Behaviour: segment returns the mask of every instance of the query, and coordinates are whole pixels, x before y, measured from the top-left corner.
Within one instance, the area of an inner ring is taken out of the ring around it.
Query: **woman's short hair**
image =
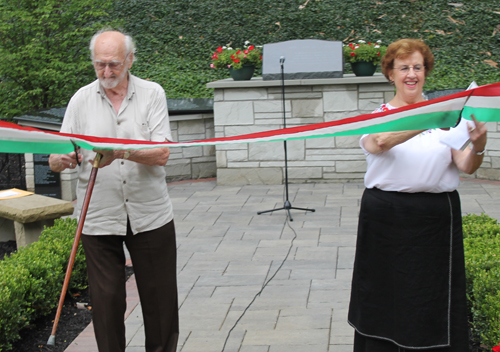
[[[427,77],[433,69],[434,65],[434,56],[426,43],[419,39],[401,39],[390,44],[387,49],[386,53],[383,57],[381,63],[382,72],[388,80],[390,80],[389,75],[391,73],[395,59],[403,59],[418,51],[421,53],[424,59],[425,71],[425,77]]]

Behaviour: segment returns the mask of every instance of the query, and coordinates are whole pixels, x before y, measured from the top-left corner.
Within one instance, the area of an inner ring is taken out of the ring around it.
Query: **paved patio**
[[[317,184],[293,184],[289,186],[290,201],[293,207],[314,208],[315,212],[291,210],[293,222],[288,221],[284,210],[258,215],[257,212],[284,206],[284,185],[217,186],[215,180],[171,183],[169,189],[174,205],[178,250],[178,273],[180,320],[179,352],[337,352],[352,351],[353,330],[346,321],[356,237],[357,220],[360,200],[364,187],[359,183]],[[465,180],[459,188],[464,213],[485,213],[500,220],[500,181]],[[141,309],[133,276],[128,282],[128,309],[125,322],[127,330],[127,352],[144,351],[144,334]],[[97,352],[91,324],[66,350],[66,352]]]

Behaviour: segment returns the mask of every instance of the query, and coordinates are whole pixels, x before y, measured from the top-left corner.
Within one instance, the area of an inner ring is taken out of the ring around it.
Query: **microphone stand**
[[[288,141],[284,140],[284,146],[285,178],[285,190],[286,198],[283,207],[257,212],[258,215],[265,213],[272,212],[280,210],[287,210],[290,221],[293,221],[293,218],[291,216],[290,209],[300,210],[307,211],[315,212],[315,209],[302,208],[294,207],[291,204],[289,200],[288,177],[287,149],[287,142]],[[281,76],[282,99],[283,109],[283,127],[286,128],[286,118],[285,97],[284,74],[284,65],[285,57],[281,56],[280,58]]]

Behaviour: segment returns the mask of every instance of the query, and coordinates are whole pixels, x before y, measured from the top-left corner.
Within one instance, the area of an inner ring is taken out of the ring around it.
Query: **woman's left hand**
[[[475,127],[472,127],[472,124],[468,123],[469,129],[469,135],[472,145],[474,152],[480,152],[484,151],[486,144],[487,136],[486,138],[487,133],[487,129],[485,123],[477,121],[474,115],[471,113],[471,117],[474,123]]]

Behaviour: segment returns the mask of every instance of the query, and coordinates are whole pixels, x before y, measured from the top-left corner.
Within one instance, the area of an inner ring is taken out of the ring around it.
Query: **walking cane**
[[[51,334],[46,345],[55,345],[55,335],[62,308],[64,302],[76,255],[86,216],[97,174],[98,168],[102,155],[98,153],[94,161],[89,180],[80,215],[74,240],[68,264],[62,289],[56,314]]]

